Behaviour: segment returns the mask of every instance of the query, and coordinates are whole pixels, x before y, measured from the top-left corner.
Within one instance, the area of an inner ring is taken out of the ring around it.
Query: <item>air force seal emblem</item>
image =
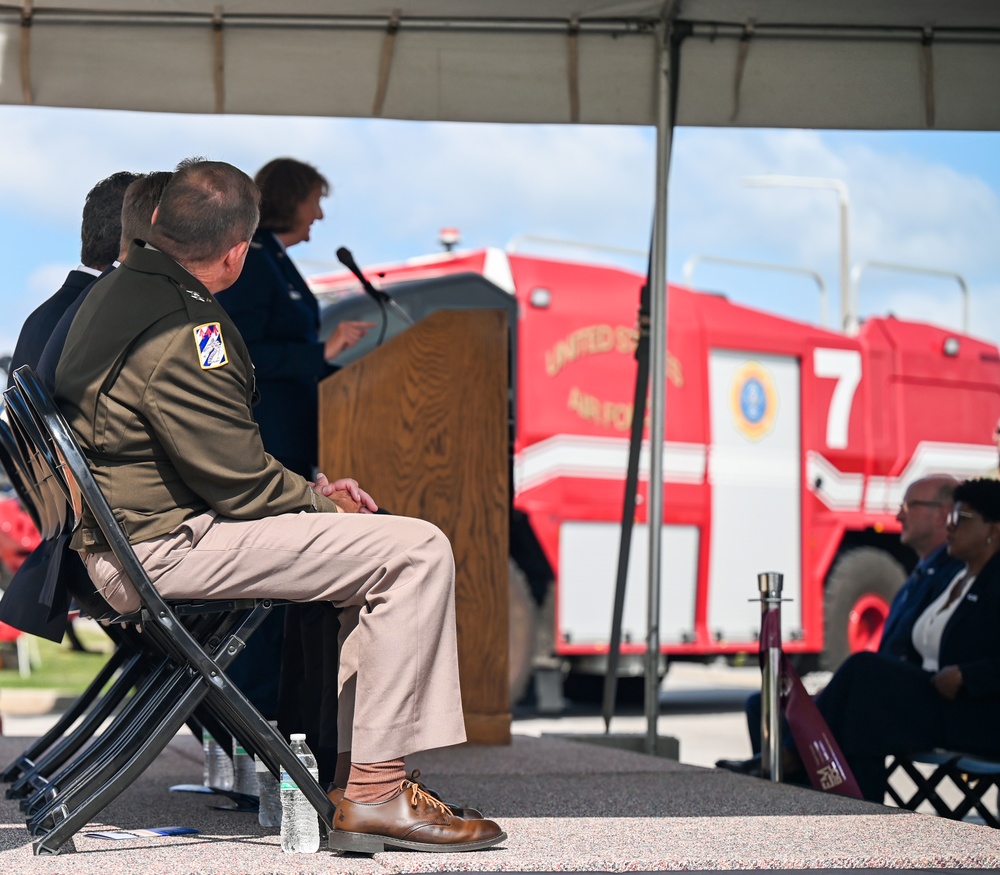
[[[756,361],[748,361],[734,375],[730,393],[730,405],[736,427],[743,436],[752,441],[758,441],[772,430],[778,411],[779,402],[778,395],[772,376],[768,370]]]
[[[214,322],[193,328],[199,357],[199,362],[202,369],[213,369],[228,364],[228,359],[221,331],[220,323]]]

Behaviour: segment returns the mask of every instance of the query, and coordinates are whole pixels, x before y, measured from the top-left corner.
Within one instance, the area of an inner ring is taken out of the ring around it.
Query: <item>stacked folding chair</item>
[[[21,798],[36,855],[53,855],[147,768],[183,725],[208,728],[220,741],[235,736],[250,753],[258,755],[276,776],[283,767],[307,796],[329,831],[335,807],[283,739],[224,673],[275,603],[271,600],[164,601],[151,583],[91,473],[75,436],[32,370],[26,366],[15,371],[13,386],[4,393],[5,410],[0,422],[0,460],[46,541],[77,527],[86,505],[142,601],[139,612],[119,617],[93,593],[87,609],[115,630],[116,653],[69,713],[0,774],[10,785],[7,796]],[[115,677],[107,692],[102,688]]]

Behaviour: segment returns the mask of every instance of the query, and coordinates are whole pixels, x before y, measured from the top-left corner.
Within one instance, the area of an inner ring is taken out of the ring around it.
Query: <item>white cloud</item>
[[[361,263],[403,258],[435,250],[440,226],[458,226],[466,246],[503,245],[516,234],[531,233],[644,249],[648,244],[653,202],[653,135],[647,128],[425,124],[392,121],[175,115],[0,107],[0,221],[36,222],[76,234],[84,193],[99,179],[119,169],[161,170],[194,153],[230,161],[252,173],[272,156],[289,155],[314,163],[329,177],[335,191],[325,205],[327,220],[315,227],[313,241],[296,249],[297,258],[317,265],[333,263],[336,247],[348,244]],[[982,177],[906,151],[905,146],[879,147],[860,135],[836,138],[814,131],[680,129],[675,136],[671,174],[669,276],[680,281],[683,260],[698,252],[807,266],[823,273],[835,315],[839,288],[837,199],[830,191],[745,188],[742,176],[774,173],[843,179],[851,191],[851,261],[874,259],[957,271],[966,277],[983,319],[992,319],[980,300],[1000,274],[1000,193]],[[730,289],[737,298],[804,318],[818,318],[815,292],[808,282],[746,272],[719,273],[706,266],[695,279],[706,287]],[[880,312],[901,303],[894,295],[914,294],[914,307],[925,307],[909,282],[886,286],[865,276],[862,305]],[[72,253],[46,251],[41,255],[18,252],[18,258],[46,262]]]
[[[988,325],[992,337],[1000,337],[1000,321],[992,318],[992,308],[982,305],[1000,273],[1000,252],[994,243],[1000,236],[1000,194],[982,178],[910,153],[873,148],[854,139],[835,147],[818,131],[732,131],[692,130],[678,132],[672,175],[671,206],[671,276],[679,278],[682,261],[694,253],[728,256],[802,266],[820,271],[826,281],[835,313],[840,294],[838,202],[834,192],[807,189],[745,188],[740,181],[746,175],[777,174],[843,179],[850,191],[850,251],[852,264],[872,260],[958,272],[968,281],[980,327]],[[920,292],[920,280],[901,274],[886,282],[867,272],[863,278],[861,312],[884,312],[892,308],[904,317],[932,314],[957,327],[958,297],[954,281],[941,280],[933,291]],[[767,275],[726,273],[726,279],[754,288],[771,281]],[[705,277],[712,288],[718,274],[706,267],[695,280]]]

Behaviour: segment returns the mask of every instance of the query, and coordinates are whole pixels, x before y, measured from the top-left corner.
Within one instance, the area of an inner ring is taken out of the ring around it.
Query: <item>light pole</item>
[[[771,175],[743,177],[744,185],[755,187],[789,187],[822,189],[835,191],[838,197],[840,220],[840,270],[841,292],[841,315],[843,331],[850,334],[856,333],[858,327],[857,314],[851,296],[849,242],[849,196],[846,184],[840,179]]]

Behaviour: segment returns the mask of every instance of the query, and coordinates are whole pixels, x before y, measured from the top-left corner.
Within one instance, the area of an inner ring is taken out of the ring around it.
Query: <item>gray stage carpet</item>
[[[422,778],[451,801],[476,805],[503,825],[510,839],[498,848],[467,854],[384,853],[372,857],[342,857],[324,849],[313,855],[283,855],[276,832],[259,827],[255,815],[212,810],[210,797],[167,791],[172,784],[201,782],[201,746],[187,734],[176,737],[154,765],[87,830],[185,826],[199,830],[198,835],[113,841],[77,834],[74,852],[35,858],[17,801],[0,800],[0,873],[7,875],[65,873],[177,875],[188,873],[401,873],[460,871],[549,872],[660,872],[669,870],[834,869],[979,869],[1000,867],[1000,830],[906,812],[728,773],[561,739],[516,737],[510,747],[465,747],[416,755],[407,763],[422,770]],[[6,764],[24,749],[29,739],[0,738],[0,762]]]

